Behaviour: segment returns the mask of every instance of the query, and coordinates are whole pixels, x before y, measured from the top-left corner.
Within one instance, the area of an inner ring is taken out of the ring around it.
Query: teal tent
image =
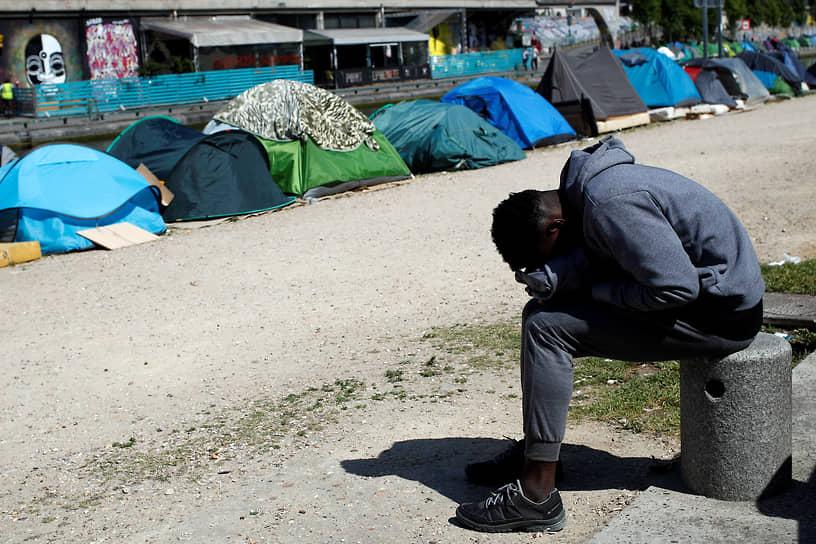
[[[640,97],[649,108],[657,108],[670,106],[677,107],[691,106],[702,102],[702,98],[692,79],[677,62],[651,48],[644,47],[630,50],[614,50],[613,53],[619,58],[630,81]]]
[[[171,190],[175,196],[163,213],[166,222],[205,219],[245,214],[279,208],[293,202],[296,198],[284,195],[269,173],[269,164],[265,149],[253,135],[237,129],[208,135],[181,124],[169,117],[152,116],[133,123],[120,134],[106,151],[135,168],[143,164]]]
[[[155,234],[165,231],[166,225],[159,211],[159,191],[134,169],[121,161],[102,152],[88,147],[70,144],[45,145],[0,168],[0,242],[39,241],[42,254],[58,253],[92,248],[95,244],[77,233],[78,231],[126,222]]]
[[[526,155],[517,143],[465,106],[437,102],[425,99],[404,102],[382,108],[372,116],[375,126],[386,136],[413,173],[423,173],[446,170],[475,169],[523,159]]]

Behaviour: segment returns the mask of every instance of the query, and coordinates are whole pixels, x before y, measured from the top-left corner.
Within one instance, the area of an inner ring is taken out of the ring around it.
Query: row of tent
[[[154,116],[137,121],[123,131],[104,152],[69,143],[41,146],[22,158],[10,158],[0,169],[0,242],[40,241],[43,255],[95,247],[80,231],[126,221],[154,234],[164,232],[167,223],[232,216],[282,208],[301,198],[306,200],[365,186],[409,178],[414,174],[485,167],[526,158],[524,150],[649,123],[655,108],[686,106],[706,102],[727,108],[764,103],[770,93],[742,57],[690,61],[681,65],[653,49],[615,50],[600,47],[584,60],[573,60],[555,51],[536,91],[516,81],[498,77],[479,77],[455,87],[438,101],[410,100],[381,108],[369,118],[340,97],[307,83],[279,79],[259,85],[230,100],[200,132],[166,116]]]
[[[673,42],[657,48],[660,52],[679,62],[686,60],[708,56],[736,56],[745,51],[754,52],[775,53],[803,48],[816,47],[816,35],[803,35],[796,38],[789,38],[769,37],[765,40],[739,41],[722,40],[723,55],[720,55],[719,43],[708,43],[708,55],[704,55],[704,45],[696,42],[689,43]]]
[[[0,242],[39,241],[43,255],[92,248],[95,245],[82,231],[127,222],[156,235],[166,230],[166,223],[224,217],[282,208],[301,198],[306,200],[363,186],[409,178],[416,172],[477,168],[525,158],[522,149],[575,138],[575,132],[541,96],[520,83],[499,78],[481,78],[453,90],[440,101],[414,101],[381,110],[373,121],[339,96],[307,83],[279,79],[259,85],[230,100],[201,131],[183,125],[168,116],[151,116],[135,122],[120,133],[105,152],[74,144],[53,144],[40,147],[23,157],[11,157],[0,169]],[[390,142],[387,130],[399,144],[400,151]],[[547,108],[532,117],[528,110]]]
[[[803,36],[796,38],[769,38],[763,41],[723,42],[723,58],[734,57],[741,58],[758,77],[770,94],[799,95],[804,90],[816,87],[816,65],[806,69],[795,51],[802,47],[813,47],[816,42],[816,36]],[[656,50],[683,65],[702,62],[702,46],[685,44],[674,42]],[[716,58],[718,51],[718,44],[709,44],[709,55]]]

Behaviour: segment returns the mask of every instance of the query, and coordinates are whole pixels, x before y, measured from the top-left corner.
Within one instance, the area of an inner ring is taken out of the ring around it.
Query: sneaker
[[[515,531],[538,532],[559,532],[566,524],[566,517],[560,495],[555,488],[544,502],[534,502],[525,497],[518,480],[500,488],[484,501],[459,505],[456,511],[456,518],[464,527],[483,532],[508,532]]]
[[[524,462],[525,441],[507,438],[511,443],[508,448],[491,459],[466,465],[465,470],[466,477],[470,482],[481,485],[494,486],[499,486],[519,479],[522,474]],[[556,468],[556,482],[560,482],[564,476],[562,464],[559,459]]]

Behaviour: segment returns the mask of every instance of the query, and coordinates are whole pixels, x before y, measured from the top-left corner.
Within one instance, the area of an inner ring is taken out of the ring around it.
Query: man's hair
[[[553,203],[550,197],[552,193],[535,190],[527,190],[517,193],[512,193],[493,210],[493,219],[491,233],[494,244],[504,261],[509,265],[512,270],[518,270],[529,266],[538,245],[540,233],[540,226],[547,222],[554,212]]]

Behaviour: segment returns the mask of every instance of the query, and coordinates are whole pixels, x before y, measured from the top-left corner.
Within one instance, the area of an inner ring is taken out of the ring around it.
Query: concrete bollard
[[[692,492],[716,499],[735,501],[765,498],[788,489],[792,482],[792,433],[791,410],[792,386],[791,346],[785,339],[771,334],[760,333],[746,349],[723,358],[696,358],[680,361],[681,420],[681,472],[683,483]]]

